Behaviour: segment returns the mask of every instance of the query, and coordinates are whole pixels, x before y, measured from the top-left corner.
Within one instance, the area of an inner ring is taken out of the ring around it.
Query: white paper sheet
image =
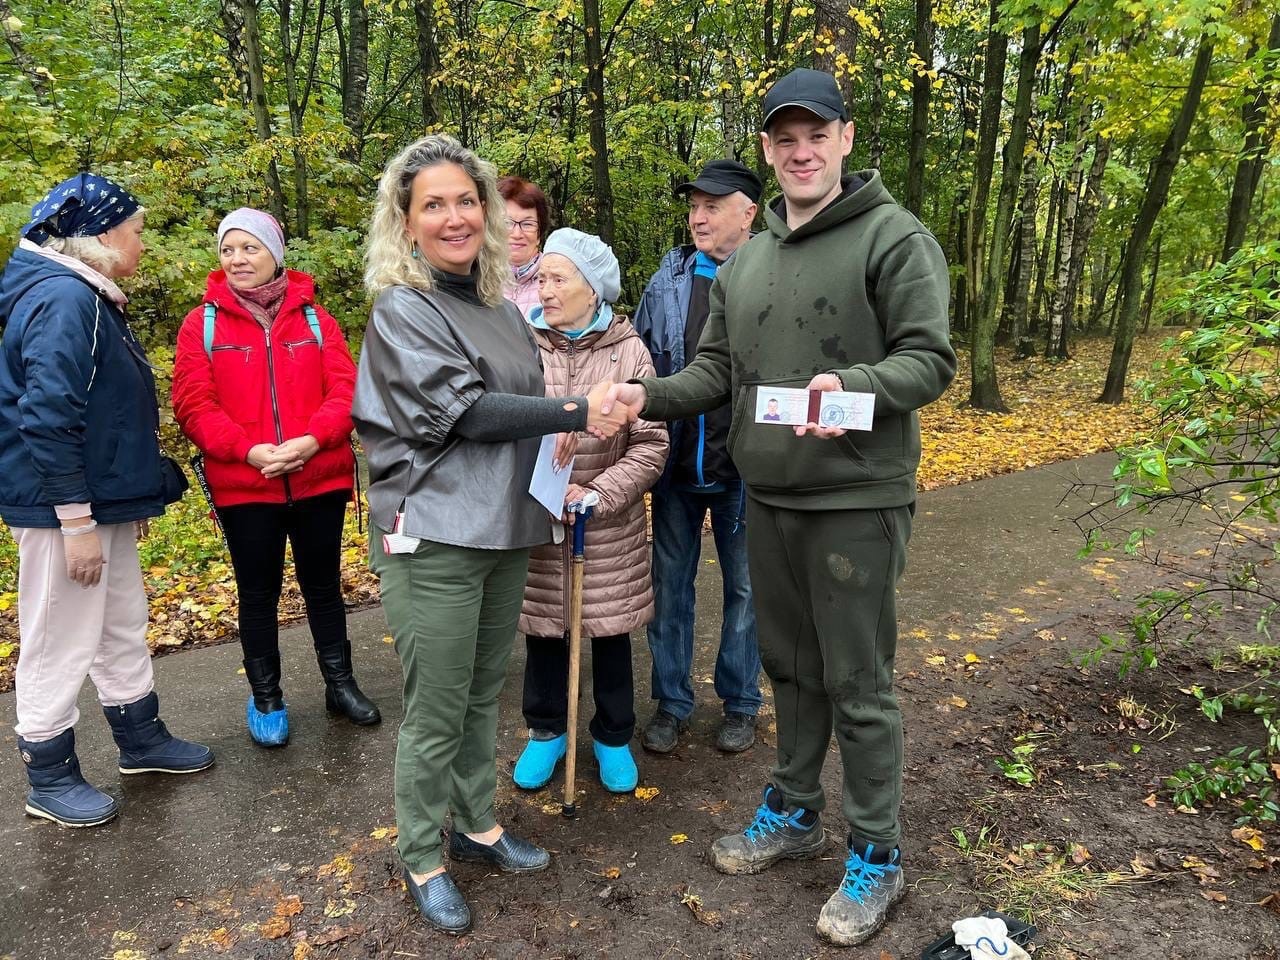
[[[560,517],[564,511],[564,500],[570,480],[573,459],[559,471],[554,468],[554,458],[556,434],[543,435],[529,489],[529,493],[555,517]]]

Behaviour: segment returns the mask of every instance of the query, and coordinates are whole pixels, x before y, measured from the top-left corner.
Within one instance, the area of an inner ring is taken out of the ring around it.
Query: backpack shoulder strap
[[[310,304],[304,304],[303,309],[308,325],[319,346],[322,347],[324,342],[323,335],[314,305]]]
[[[203,325],[203,339],[204,349],[207,355],[211,360],[215,329],[217,308],[215,304],[206,302],[204,306]]]

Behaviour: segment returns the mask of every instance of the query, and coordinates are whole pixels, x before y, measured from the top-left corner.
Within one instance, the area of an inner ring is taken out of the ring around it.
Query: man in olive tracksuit
[[[683,419],[730,401],[734,404],[728,449],[747,487],[748,552],[762,662],[773,684],[778,730],[777,762],[755,818],[744,831],[713,843],[712,864],[725,873],[756,873],[780,859],[814,857],[823,849],[821,770],[833,727],[841,754],[849,848],[844,879],[821,911],[817,933],[837,945],[860,944],[878,929],[905,888],[898,849],[903,747],[901,718],[892,685],[896,640],[895,582],[904,570],[915,499],[920,440],[916,410],[940,396],[954,375],[956,359],[948,338],[948,273],[943,253],[933,236],[889,195],[875,170],[841,175],[854,136],[839,89],[830,74],[798,69],[779,80],[766,95],[763,146],[783,192],[765,210],[766,229],[740,248],[712,285],[710,315],[694,361],[678,374],[615,386],[612,396],[649,420]],[[756,422],[757,392],[782,387],[874,393],[874,423],[870,432]]]

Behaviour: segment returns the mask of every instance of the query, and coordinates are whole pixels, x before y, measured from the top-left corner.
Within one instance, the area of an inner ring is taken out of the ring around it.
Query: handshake
[[[597,438],[609,439],[625,426],[637,420],[646,402],[646,391],[641,385],[630,383],[615,384],[607,380],[594,386],[587,396],[588,410],[587,431]]]

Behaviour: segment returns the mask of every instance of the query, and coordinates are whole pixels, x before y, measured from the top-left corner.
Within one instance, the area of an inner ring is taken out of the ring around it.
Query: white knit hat
[[[620,294],[620,269],[618,261],[611,248],[598,237],[570,228],[561,228],[550,233],[543,248],[543,254],[559,254],[570,260],[577,267],[602,303],[614,304]]]

